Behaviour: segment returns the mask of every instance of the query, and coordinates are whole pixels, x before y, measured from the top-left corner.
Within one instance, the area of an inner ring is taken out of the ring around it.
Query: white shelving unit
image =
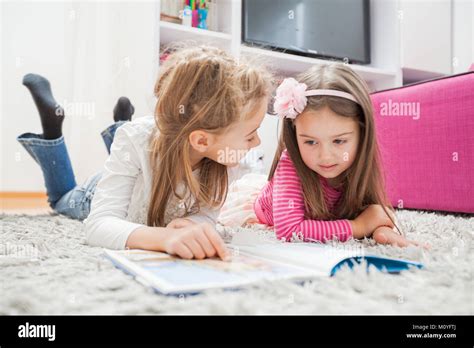
[[[199,42],[213,43],[217,46],[225,48],[231,45],[232,37],[230,34],[219,32],[196,28],[184,26],[180,24],[173,23],[162,21],[160,21],[160,42],[166,44],[177,41],[192,40]]]
[[[472,62],[473,23],[474,6],[470,0],[437,0],[423,1],[401,0],[370,0],[371,64],[367,65],[350,64],[351,68],[365,79],[372,91],[401,86],[403,82],[409,83],[465,71]],[[238,58],[243,55],[260,56],[279,74],[286,76],[293,76],[315,64],[327,64],[326,60],[295,55],[278,51],[246,46],[241,43],[241,22],[242,0],[213,0],[217,8],[217,32],[186,27],[174,23],[160,22],[160,6],[157,2],[157,42],[166,44],[174,41],[189,40],[211,44],[226,49]]]
[[[452,74],[452,60],[453,56],[452,47],[452,39],[454,35],[452,13],[455,5],[452,0],[422,1],[399,0],[399,6],[402,17],[400,27],[401,45],[400,52],[404,83],[410,83]],[[420,14],[423,13],[423,22],[420,26]]]
[[[227,50],[237,57],[245,55],[261,56],[276,73],[282,76],[293,76],[307,69],[314,64],[327,64],[326,60],[296,55],[254,47],[250,47],[241,43],[241,22],[242,0],[217,0],[218,12],[218,31],[213,31],[183,26],[179,24],[160,21],[158,43],[163,44],[168,44],[172,42],[187,40],[214,45]],[[371,49],[372,63],[368,65],[362,65],[350,64],[351,68],[365,79],[372,91],[400,86],[402,82],[402,72],[399,61],[399,32],[397,20],[398,0],[388,0],[377,3],[371,0]],[[157,17],[159,22],[160,6],[158,2]]]
[[[291,54],[242,45],[241,48],[241,54],[246,55],[257,55],[265,57],[269,65],[284,75],[290,76],[309,69],[312,65],[319,64],[326,64],[329,62],[322,59],[311,58],[303,56],[299,56]],[[368,66],[358,65],[350,65],[353,70],[354,70],[367,81],[372,84],[396,77],[396,72]]]

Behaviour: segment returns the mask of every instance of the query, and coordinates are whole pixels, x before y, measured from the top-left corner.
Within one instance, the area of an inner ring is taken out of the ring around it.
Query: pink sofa
[[[470,213],[474,213],[474,63],[469,72],[422,82],[398,88],[376,92],[372,94],[377,135],[383,160],[388,195],[394,207]]]

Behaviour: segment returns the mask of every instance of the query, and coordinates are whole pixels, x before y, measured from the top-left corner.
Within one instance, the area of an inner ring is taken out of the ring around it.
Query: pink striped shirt
[[[277,238],[289,241],[293,233],[300,235],[304,238],[304,241],[324,241],[336,238],[341,241],[345,241],[352,237],[352,227],[349,221],[345,219],[337,220],[313,220],[305,218],[305,206],[301,183],[295,168],[286,150],[282,154],[276,170],[272,179],[265,186],[260,193],[254,204],[254,209],[258,219],[262,223],[274,227]],[[342,192],[330,186],[326,179],[320,176],[326,204],[331,212],[335,208],[341,196]]]

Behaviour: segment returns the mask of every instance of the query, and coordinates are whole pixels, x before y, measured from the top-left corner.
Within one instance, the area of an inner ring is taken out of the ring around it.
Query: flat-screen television
[[[244,43],[266,47],[290,53],[321,58],[326,58],[355,63],[366,64],[370,63],[370,8],[369,0],[243,0],[242,29],[242,39]]]

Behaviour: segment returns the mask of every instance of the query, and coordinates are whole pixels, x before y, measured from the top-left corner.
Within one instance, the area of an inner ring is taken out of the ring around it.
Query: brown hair
[[[327,106],[338,115],[357,119],[360,129],[359,143],[356,157],[353,164],[342,174],[343,195],[334,212],[330,212],[325,203],[322,186],[319,179],[319,175],[306,166],[300,154],[297,141],[295,127],[292,119],[284,118],[283,125],[278,146],[269,175],[269,181],[273,176],[285,147],[300,177],[308,218],[325,220],[338,219],[355,219],[369,204],[380,204],[393,222],[392,218],[385,208],[393,209],[386,196],[379,151],[376,137],[372,105],[367,84],[349,67],[341,62],[321,65],[316,65],[305,72],[297,76],[298,82],[307,84],[308,89],[331,89],[346,92],[354,95],[358,103],[350,100],[332,96],[308,96],[307,105],[303,112],[310,110],[315,111]]]
[[[245,105],[251,105],[270,93],[271,83],[270,75],[261,67],[237,61],[223,50],[207,46],[188,46],[171,53],[161,68],[155,87],[155,95],[158,99],[155,110],[155,120],[157,128],[152,136],[150,160],[153,173],[153,181],[147,220],[148,226],[164,226],[166,208],[172,195],[180,199],[185,198],[177,191],[178,183],[183,182],[186,194],[190,193],[195,199],[193,207],[186,206],[187,216],[190,212],[190,208],[198,209],[202,205],[217,207],[223,204],[227,193],[228,179],[226,166],[205,158],[199,164],[199,178],[194,177],[190,159],[190,147],[189,136],[191,132],[199,129],[218,134],[225,132],[228,127],[241,120],[247,115],[242,111]]]

